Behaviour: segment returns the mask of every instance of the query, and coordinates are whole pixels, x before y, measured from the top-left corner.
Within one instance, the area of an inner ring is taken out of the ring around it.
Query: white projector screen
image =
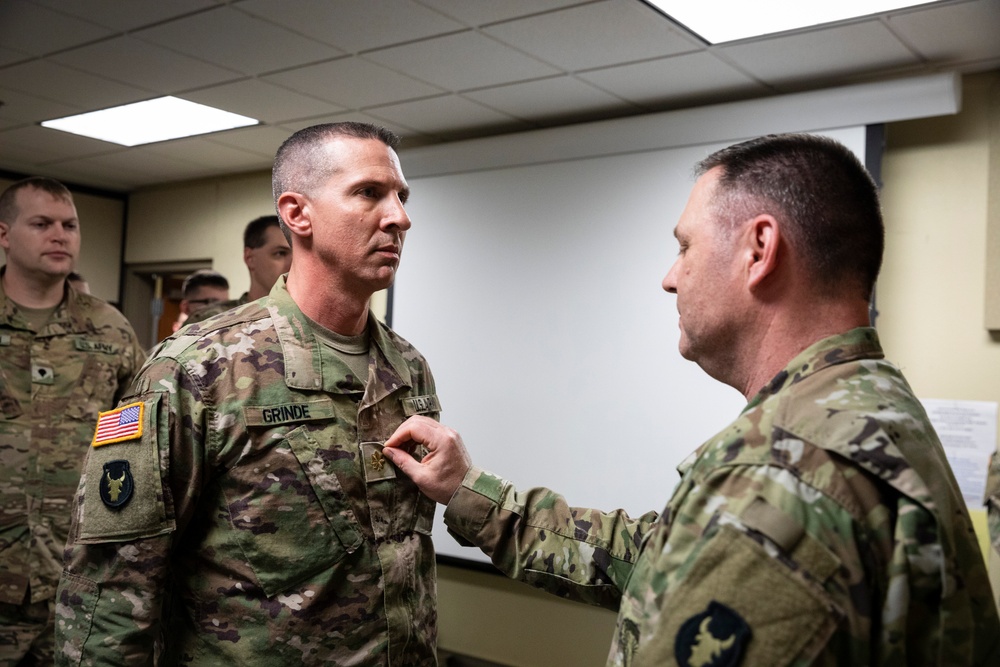
[[[702,442],[729,423],[746,403],[738,391],[718,383],[679,355],[675,299],[660,286],[678,251],[672,231],[693,184],[693,164],[728,142],[409,179],[413,194],[407,207],[412,221],[392,299],[392,326],[428,357],[443,407],[441,421],[461,432],[474,463],[512,481],[520,489],[543,485],[562,493],[571,505],[625,510],[632,515],[663,509],[679,479],[675,467]],[[438,510],[433,541],[440,555],[489,562],[478,549],[461,547],[446,531]],[[865,161],[865,128],[823,132],[845,143]]]

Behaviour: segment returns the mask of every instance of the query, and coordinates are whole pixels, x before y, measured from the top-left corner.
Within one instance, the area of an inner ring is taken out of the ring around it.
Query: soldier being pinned
[[[435,504],[387,462],[374,471],[371,455],[410,414],[436,418],[439,404],[429,366],[416,350],[368,312],[371,294],[392,285],[411,222],[404,205],[410,192],[394,149],[399,139],[382,128],[357,122],[313,126],[295,133],[278,150],[273,171],[274,203],[294,250],[291,267],[264,296],[182,329],[159,345],[117,410],[105,416],[90,449],[59,593],[57,638],[64,665],[150,665],[158,636],[167,636],[158,665],[383,665],[430,666],[436,664],[435,558],[430,535]]]

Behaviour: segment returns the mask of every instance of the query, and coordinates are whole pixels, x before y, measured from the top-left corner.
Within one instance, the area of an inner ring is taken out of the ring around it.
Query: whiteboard
[[[408,179],[412,192],[407,207],[413,226],[408,233],[392,300],[392,326],[428,358],[442,405],[441,421],[460,432],[475,464],[513,482],[519,490],[544,485],[564,495],[570,505],[625,510],[632,516],[663,509],[679,479],[676,468],[686,456],[736,417],[746,402],[738,391],[714,381],[677,353],[679,335],[675,299],[660,286],[678,251],[672,232],[694,182],[693,166],[701,159],[728,142]],[[438,508],[433,540],[439,555],[487,563],[489,559],[477,549],[460,546],[445,528]],[[864,159],[864,127],[822,133],[844,142]]]

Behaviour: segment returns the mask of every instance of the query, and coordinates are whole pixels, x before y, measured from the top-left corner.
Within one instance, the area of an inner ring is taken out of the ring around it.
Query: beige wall
[[[156,263],[205,259],[210,260],[214,269],[226,276],[231,286],[231,294],[234,298],[249,288],[249,279],[243,259],[242,234],[247,223],[254,218],[274,213],[268,171],[252,174],[151,188],[134,193],[129,200],[128,236],[125,257],[125,264]]]
[[[887,232],[885,262],[878,289],[879,331],[888,356],[901,366],[919,397],[1000,402],[1000,334],[987,331],[985,321],[987,274],[987,228],[992,223],[994,236],[1000,232],[1000,214],[994,202],[991,220],[989,216],[991,170],[1000,167],[996,130],[1000,108],[996,103],[1000,86],[1000,70],[963,78],[963,110],[955,116],[898,123],[888,126],[888,146],[883,167],[883,202]],[[990,551],[991,579],[1000,594],[1000,557]],[[987,550],[984,510],[973,511],[983,548]]]
[[[233,299],[249,289],[249,277],[243,259],[243,234],[246,224],[258,216],[274,214],[274,208],[269,171],[217,179],[170,185],[147,189],[134,193],[129,200],[128,240],[125,255],[125,264],[153,264],[172,261],[209,260],[215,270],[226,276],[230,283],[230,293]],[[372,298],[372,308],[376,316],[384,319],[386,307],[386,293],[381,291]]]
[[[73,192],[74,199],[81,225],[82,244],[80,256],[77,265],[77,271],[86,277],[93,294],[108,301],[118,301],[121,264],[119,260],[121,250],[125,216],[125,199]],[[0,178],[0,192],[11,184],[12,180]],[[0,264],[5,262],[4,252],[0,248]]]

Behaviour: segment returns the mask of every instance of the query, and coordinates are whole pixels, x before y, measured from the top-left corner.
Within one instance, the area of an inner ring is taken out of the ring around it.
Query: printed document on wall
[[[970,508],[982,508],[983,499],[990,456],[997,446],[998,402],[923,399],[922,402],[934,427],[938,434],[965,501]]]

